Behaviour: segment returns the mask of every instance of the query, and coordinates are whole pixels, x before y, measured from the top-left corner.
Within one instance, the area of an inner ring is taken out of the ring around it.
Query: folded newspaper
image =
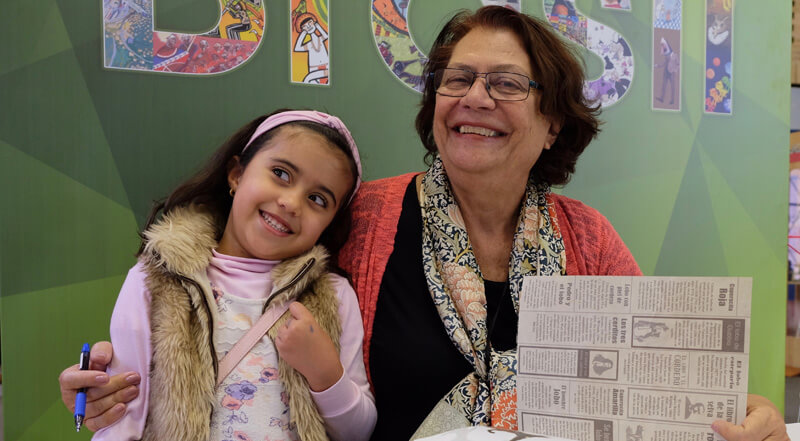
[[[740,424],[746,411],[752,278],[567,276],[525,278],[520,296],[517,393],[519,430],[584,441],[700,441],[723,440],[709,427],[714,420],[721,419]]]

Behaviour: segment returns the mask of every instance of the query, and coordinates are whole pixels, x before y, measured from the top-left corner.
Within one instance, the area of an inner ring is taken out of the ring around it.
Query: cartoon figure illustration
[[[392,70],[396,77],[402,80],[409,84],[417,84],[422,85],[422,77],[418,75],[414,75],[405,71],[409,65],[422,61],[419,59],[412,59],[405,61],[396,61],[392,66]]]
[[[602,356],[601,354],[597,354],[592,360],[592,369],[597,375],[601,375],[605,372],[614,367],[614,362],[611,360]]]
[[[230,0],[222,13],[229,13],[234,19],[239,20],[239,24],[233,24],[226,26],[226,32],[228,39],[240,39],[240,33],[248,31],[251,29],[251,25],[250,18],[240,3],[234,3]]]
[[[181,52],[185,51],[186,48],[181,45],[178,35],[174,33],[168,35],[163,45],[155,50],[153,58],[154,64],[159,64],[173,58]]]
[[[658,27],[667,27],[662,25],[664,24],[680,18],[681,2],[680,0],[658,0],[655,6],[655,18],[657,22],[661,22],[661,26],[657,24]]]
[[[221,15],[224,17],[227,13],[233,19],[232,23],[225,26],[225,35],[227,39],[236,40],[242,40],[242,33],[252,33],[255,37],[255,41],[260,40],[261,34],[258,32],[263,32],[264,19],[259,2],[252,2],[245,0],[228,0],[223,9]],[[220,38],[219,26],[205,35],[211,37]]]
[[[634,433],[630,427],[626,427],[626,441],[642,441],[643,437],[643,426],[638,424]]]
[[[733,1],[707,0],[706,30],[706,50],[705,111],[711,113],[728,114],[732,113],[732,105],[733,91],[732,87],[733,77],[732,50],[733,28]]]
[[[654,64],[654,68],[663,68],[661,96],[656,98],[660,102],[664,103],[664,98],[667,85],[668,82],[671,90],[670,101],[670,105],[674,104],[675,92],[675,81],[674,76],[679,70],[679,58],[678,54],[674,52],[668,41],[662,37],[660,41],[660,52],[663,57],[663,62]]]
[[[381,55],[387,65],[393,65],[394,57],[391,51],[391,44],[386,41],[382,41],[378,43],[378,48]]]
[[[607,8],[626,10],[631,10],[631,5],[630,0],[603,0],[602,7]]]
[[[619,36],[617,40],[611,43],[616,51],[616,55],[617,59],[624,57],[628,57],[632,56],[632,52],[627,42],[620,36]]]
[[[603,77],[587,85],[584,90],[584,93],[587,99],[594,100],[607,101],[611,98],[615,98],[616,94],[615,83]]]
[[[723,44],[730,34],[730,16],[726,15],[722,16],[717,14],[713,14],[713,21],[708,28],[708,41],[715,45]]]
[[[556,15],[562,17],[576,17],[577,15],[573,3],[568,1],[562,0],[555,0],[552,7],[551,15]]]
[[[635,339],[640,342],[652,337],[657,338],[661,336],[662,332],[668,332],[669,328],[664,322],[655,322],[644,320],[639,320],[633,326],[633,334]]]
[[[329,56],[326,42],[328,39],[328,34],[324,28],[320,25],[315,15],[309,12],[304,12],[297,15],[294,19],[294,28],[299,33],[294,48],[295,52],[308,52],[308,73],[301,82],[311,84],[328,84],[328,72]]]
[[[705,411],[705,406],[702,402],[692,403],[687,396],[685,399],[686,406],[685,413],[685,419],[687,419],[693,415],[702,415]]]
[[[617,93],[617,96],[621,96],[625,94],[627,90],[630,85],[630,80],[626,78],[622,78],[622,79],[617,80],[615,84],[615,89]]]
[[[151,6],[148,0],[104,0],[103,9],[105,66],[118,68],[147,69],[152,68],[153,36],[150,25],[152,18],[150,14]]]

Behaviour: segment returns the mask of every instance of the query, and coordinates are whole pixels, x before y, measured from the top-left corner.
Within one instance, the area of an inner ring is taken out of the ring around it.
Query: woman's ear
[[[236,191],[238,187],[239,181],[241,177],[243,170],[239,160],[239,156],[235,156],[230,159],[227,165],[227,178],[228,184],[231,190]]]
[[[562,125],[562,121],[551,121],[545,141],[544,148],[545,150],[549,150],[556,140],[560,132]]]

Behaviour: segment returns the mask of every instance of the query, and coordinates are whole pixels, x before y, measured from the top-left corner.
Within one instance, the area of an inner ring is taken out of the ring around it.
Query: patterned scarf
[[[516,349],[500,352],[487,346],[487,313],[484,281],[471,246],[459,208],[454,198],[441,160],[437,157],[423,179],[419,197],[423,220],[423,265],[429,289],[441,319],[452,342],[472,365],[475,370],[457,384],[443,399],[473,425],[489,425],[516,430],[516,383],[517,361]],[[535,184],[531,178],[528,183],[513,241],[509,265],[508,288],[515,310],[519,312],[519,295],[524,275],[564,275],[566,266],[565,251],[548,185]],[[488,357],[490,365],[487,370],[486,361]]]

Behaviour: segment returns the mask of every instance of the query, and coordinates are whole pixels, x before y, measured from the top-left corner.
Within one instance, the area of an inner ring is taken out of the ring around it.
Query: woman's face
[[[548,93],[532,90],[524,101],[496,101],[487,94],[484,78],[479,77],[464,97],[459,98],[436,95],[433,131],[438,150],[449,176],[497,173],[507,178],[526,179],[530,170],[543,149],[549,149],[557,135],[559,129],[539,112],[539,93]],[[465,69],[480,73],[501,71],[523,74],[534,80],[530,59],[515,34],[505,29],[476,28],[465,35],[455,46],[447,67]]]

